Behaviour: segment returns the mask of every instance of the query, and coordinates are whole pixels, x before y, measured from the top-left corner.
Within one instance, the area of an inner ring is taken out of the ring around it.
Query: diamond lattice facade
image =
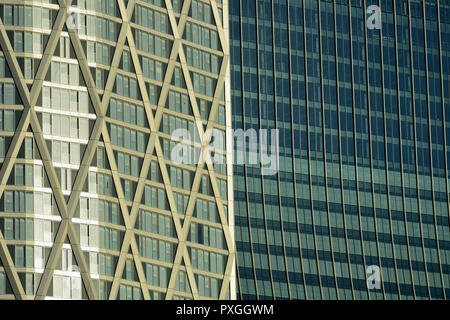
[[[231,124],[229,79],[228,0],[73,0],[1,0],[0,8],[0,299],[164,299],[233,298],[235,294],[232,168],[224,164],[212,164],[206,161],[181,163],[173,160],[172,152],[178,143],[184,143],[192,159],[203,150],[205,130],[214,128],[224,133]],[[184,129],[201,140],[174,140],[171,133],[177,129]],[[214,152],[228,156],[231,149],[226,145]]]
[[[449,167],[450,163],[450,1],[444,0],[230,0],[230,38],[233,127],[246,129],[279,128],[279,175],[262,176],[259,165],[234,165],[235,214],[239,299],[445,299],[450,297]]]

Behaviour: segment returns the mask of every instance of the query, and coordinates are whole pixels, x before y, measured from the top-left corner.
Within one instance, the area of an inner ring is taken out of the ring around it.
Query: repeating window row
[[[161,209],[165,210],[168,208],[167,201],[166,193],[164,189],[157,188],[152,186],[146,185],[144,188],[144,193],[143,202],[146,206],[150,206]]]
[[[115,267],[117,258],[113,256],[107,254],[99,253],[98,256],[98,270],[99,274],[109,276],[113,276],[115,271],[114,268]]]
[[[190,228],[190,233],[189,238],[191,242],[193,242],[220,249],[224,249],[224,238],[222,229],[207,226],[200,224],[195,223],[191,223]]]
[[[4,203],[2,200],[2,206],[1,211],[9,212],[24,213],[32,213],[34,208],[33,199],[33,192],[17,191],[4,191]]]
[[[97,193],[103,195],[112,196],[115,192],[114,186],[113,185],[111,176],[106,174],[93,172],[89,172],[89,192],[92,193]]]
[[[0,229],[4,235],[5,239],[10,240],[34,240],[34,223],[33,219],[17,218],[7,218],[3,219],[0,219]]]
[[[168,105],[166,106],[168,109],[176,111],[186,115],[192,115],[192,112],[189,98],[186,94],[177,92],[170,90],[169,92],[168,101]]]
[[[188,280],[189,282],[187,275],[185,271],[180,270],[177,275],[175,290],[179,291],[184,292],[190,293],[190,286]]]
[[[99,242],[100,248],[108,249],[118,251],[120,250],[120,245],[122,242],[121,236],[121,232],[120,231],[105,227],[99,227]]]
[[[51,147],[52,161],[55,163],[65,164],[78,165],[80,164],[80,144],[76,143],[72,143],[64,142],[53,140],[51,143]]]
[[[142,70],[144,77],[146,77],[158,81],[162,82],[164,79],[165,72],[166,66],[164,63],[157,61],[144,57],[142,57]]]
[[[219,296],[221,281],[217,279],[208,277],[206,276],[199,275],[195,275],[196,281],[198,285],[198,289],[200,297],[201,296],[211,297],[217,299]]]
[[[79,69],[78,64],[71,64],[60,62],[52,61],[51,66],[51,81],[57,83],[78,86],[79,84]]]
[[[122,300],[142,300],[141,289],[137,287],[133,287],[128,285],[120,284],[119,291],[119,299]]]
[[[157,234],[168,237],[173,237],[174,235],[173,223],[170,217],[160,214],[154,213],[144,210],[140,210],[137,223],[137,228],[148,232]]]
[[[202,46],[216,50],[220,49],[219,41],[217,31],[195,24],[196,23],[187,22],[185,28],[185,39],[192,42]]]
[[[162,261],[167,262],[173,262],[174,250],[174,244],[161,240],[154,239],[146,237],[140,236],[139,239],[139,246],[140,254],[144,257],[148,258]]]
[[[91,198],[80,198],[80,218],[88,220],[96,220],[109,223],[116,224],[120,224],[121,222],[120,211],[117,204],[112,202],[99,199]]]
[[[5,65],[5,58],[2,56],[0,56],[0,78],[4,78],[7,72],[8,74],[8,76],[11,77],[10,71],[8,66],[7,63]]]
[[[170,273],[169,269],[164,267],[150,264],[145,264],[146,276],[146,278],[147,284],[160,287],[167,288]]]
[[[42,125],[43,133],[47,135],[51,135],[66,138],[88,140],[89,138],[89,119],[85,118],[73,117],[65,115],[56,114],[42,113]]]
[[[129,78],[129,77],[118,74],[116,77],[116,81],[115,88],[114,92],[122,96],[128,97],[134,99],[140,99],[140,94],[138,90],[137,80],[133,78]]]
[[[219,274],[223,274],[225,267],[226,257],[220,254],[210,252],[200,249],[193,248],[189,248],[191,260],[192,260],[192,267],[196,269],[200,269],[201,270]]]
[[[214,22],[214,18],[212,12],[212,10],[210,4],[197,0],[193,0],[191,4],[191,15],[193,19],[199,20],[208,23],[213,24]]]
[[[4,5],[4,16],[3,20],[6,25],[10,25],[30,27],[40,28],[47,29],[51,29],[52,25],[51,24],[51,10],[49,9],[36,6],[10,5]]]
[[[209,176],[204,175],[202,178],[200,187],[201,193],[207,195],[214,196],[214,192],[212,187],[211,180],[207,177]],[[216,180],[218,188],[219,188],[221,198],[225,200],[227,199],[227,181],[219,178],[216,179]]]
[[[15,177],[14,182],[15,185],[25,186],[33,186],[34,184],[34,168],[32,164],[15,164],[14,177]]]
[[[218,214],[217,207],[216,203],[211,201],[201,199],[197,199],[196,203],[195,216],[196,217],[200,219],[219,223],[220,219]]]
[[[15,131],[15,111],[13,110],[0,110],[0,130],[3,131],[11,131],[11,132]],[[0,93],[1,91],[1,83],[0,85]],[[1,100],[1,96],[0,99],[0,103],[2,103]],[[13,89],[13,86],[10,87]]]
[[[0,295],[10,293],[12,293],[9,285],[9,281],[7,281],[6,276],[7,275],[3,272],[0,272]]]
[[[144,133],[130,129],[125,127],[119,126],[110,123],[109,128],[110,126],[111,143],[116,146],[122,147],[140,152],[145,152],[146,144],[146,136]]]
[[[71,276],[53,275],[53,297],[63,299],[71,299],[80,300],[82,297],[82,282],[81,277],[77,276]]]
[[[8,105],[12,105],[16,104],[16,94],[15,86],[14,84],[6,83],[0,83],[0,104]],[[18,101],[17,101],[19,104],[22,102]]]
[[[181,188],[186,190],[190,190],[192,185],[193,176],[193,172],[192,171],[179,168],[173,166],[169,166],[170,177],[171,185],[178,188]]]
[[[178,213],[183,214],[185,214],[188,205],[189,197],[188,195],[184,195],[177,192],[173,192],[174,197],[174,201],[175,201]]]
[[[173,134],[175,130],[179,130],[183,129],[188,131],[190,135],[191,141],[196,137],[195,134],[197,132],[193,121],[188,120],[172,115],[163,114],[162,123],[162,132],[171,135]],[[186,138],[188,137],[184,137],[182,138]]]
[[[113,16],[115,16],[119,15],[119,11],[118,9],[117,2],[116,1],[104,0],[98,0],[94,1],[86,0],[78,0],[77,4],[77,8],[78,7],[82,9],[92,10],[103,13]]]
[[[75,112],[85,113],[89,113],[89,102],[88,93],[83,91],[77,91],[52,87],[43,87],[42,92],[42,106],[48,108],[56,110]]]
[[[80,14],[80,26],[79,30],[80,34],[87,34],[88,36],[92,36],[102,38],[106,40],[113,41],[113,42],[117,41],[118,33],[118,24],[115,22],[101,17],[97,17],[89,15]]]
[[[178,141],[169,141],[168,139],[160,138],[162,142],[163,154],[166,159],[172,159],[172,155],[178,154],[176,155],[180,157],[180,162],[184,164],[191,165],[198,163],[197,161],[199,158],[200,151],[199,148],[188,145],[183,145],[183,148],[180,150],[179,148],[180,146]],[[180,154],[175,153],[179,150]]]
[[[14,44],[13,42],[14,51],[19,52],[31,53],[38,54],[42,54],[43,44],[43,34],[37,33],[27,32],[15,31],[13,37],[14,35]]]
[[[144,108],[141,106],[137,106],[133,104],[127,102],[123,102],[119,100],[112,98],[110,101],[109,113],[107,114],[114,119],[143,127],[146,127],[146,117]]]
[[[134,30],[135,34],[136,46],[138,50],[141,50],[150,54],[153,54],[164,58],[168,58],[170,51],[171,46],[171,42],[167,39],[154,35],[148,33],[144,31],[138,30]]]
[[[118,169],[119,172],[124,174],[129,175],[136,177],[139,177],[142,160],[139,158],[135,156],[126,154],[121,152],[115,152]]]
[[[78,224],[80,225],[76,225],[76,228],[79,228],[79,238],[81,246],[88,246],[98,248],[100,241],[102,249],[103,248],[117,250],[115,246],[116,237],[116,230],[112,230],[108,228],[103,228],[104,232],[101,232],[101,236],[99,231],[101,227],[94,225]]]
[[[193,78],[193,82],[194,90],[198,93],[205,95],[209,97],[213,97],[215,92],[216,84],[216,80],[207,76],[202,75],[195,72],[191,72],[191,77]]]
[[[135,8],[134,22],[135,22],[140,26],[156,30],[163,33],[169,33],[169,23],[167,15],[156,10],[155,10],[138,5]]]
[[[195,68],[202,69],[202,70],[216,74],[218,74],[221,61],[219,57],[214,54],[209,53],[198,49],[187,46],[185,46],[187,64]]]
[[[88,62],[94,62],[108,66],[110,65],[112,57],[114,53],[114,48],[106,44],[99,42],[87,41],[87,58]]]

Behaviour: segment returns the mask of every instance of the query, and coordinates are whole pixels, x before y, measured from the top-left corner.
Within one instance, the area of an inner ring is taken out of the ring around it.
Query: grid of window
[[[234,186],[238,275],[238,296],[243,299],[429,299],[444,299],[450,295],[449,249],[448,134],[449,81],[448,77],[449,41],[449,5],[444,1],[398,1],[255,0],[231,2],[230,10],[232,103],[234,128],[255,129],[279,129],[280,169],[275,176],[262,176],[258,165],[234,166]],[[382,30],[366,28],[370,5],[381,6]],[[378,266],[381,271],[381,289],[369,290],[366,283],[368,266]]]
[[[214,9],[208,0],[171,1],[173,8],[166,8],[166,0],[140,0],[124,3],[130,10],[122,8],[123,2],[104,0],[77,0],[73,15],[78,32],[68,32],[70,25],[57,18],[60,8],[55,0],[36,0],[23,5],[0,0],[0,13],[7,36],[1,43],[10,43],[13,51],[0,46],[0,161],[7,169],[6,185],[0,186],[0,230],[15,266],[5,269],[0,262],[0,297],[67,299],[185,299],[230,297],[229,257],[234,260],[234,248],[228,245],[223,230],[232,228],[218,218],[218,208],[223,208],[227,220],[227,167],[216,173],[219,195],[202,189],[203,179],[210,180],[208,168],[197,170],[197,164],[172,161],[168,146],[173,150],[176,142],[171,140],[171,131],[184,128],[193,133],[187,142],[192,150],[197,133],[196,120],[223,130],[226,124],[225,75],[221,67],[227,53],[222,50],[222,41],[226,41],[227,33],[216,24],[214,13],[216,7],[221,19],[226,2],[218,1]],[[178,253],[180,242],[189,249],[201,247],[203,254],[211,258],[210,267],[188,268]],[[195,212],[197,200],[221,205],[214,208],[215,220]],[[174,21],[181,26],[188,24],[205,35],[201,38],[183,39],[184,31],[174,32]],[[194,50],[194,63],[186,63],[185,52]],[[189,240],[190,225],[197,227],[195,239]],[[200,112],[192,111],[201,97]],[[216,118],[208,119],[211,112],[218,109]],[[130,12],[130,16],[123,19],[123,12]],[[16,58],[17,64],[9,63]]]

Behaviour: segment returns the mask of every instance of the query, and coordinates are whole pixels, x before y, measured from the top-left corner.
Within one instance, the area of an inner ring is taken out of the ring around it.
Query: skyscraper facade
[[[200,138],[211,128],[224,133],[231,125],[229,75],[228,0],[43,0],[23,1],[1,0],[0,8],[0,299],[226,299],[235,297],[235,259],[232,197],[232,166],[197,161],[179,162],[172,157],[173,150],[182,145],[192,159],[202,148],[194,139],[173,139],[173,131],[180,129]],[[230,154],[230,146],[226,145],[214,153]]]
[[[235,219],[239,299],[445,299],[450,297],[449,172],[450,146],[450,2],[441,0],[334,0],[237,0],[230,2],[230,37],[233,128],[256,129],[279,129],[279,173],[272,175],[261,174],[260,165],[234,165]]]

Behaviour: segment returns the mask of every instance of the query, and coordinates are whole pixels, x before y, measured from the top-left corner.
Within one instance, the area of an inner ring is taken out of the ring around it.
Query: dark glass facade
[[[230,40],[233,123],[234,129],[279,129],[279,173],[262,176],[259,165],[234,165],[234,187],[238,288],[238,299],[445,299],[450,296],[449,172],[450,164],[450,2],[441,0],[412,1],[340,0],[232,0],[230,4]],[[368,266],[378,266],[381,272],[381,289],[369,289],[366,281]],[[366,21],[374,17],[370,5],[381,7],[381,29],[367,27]]]

